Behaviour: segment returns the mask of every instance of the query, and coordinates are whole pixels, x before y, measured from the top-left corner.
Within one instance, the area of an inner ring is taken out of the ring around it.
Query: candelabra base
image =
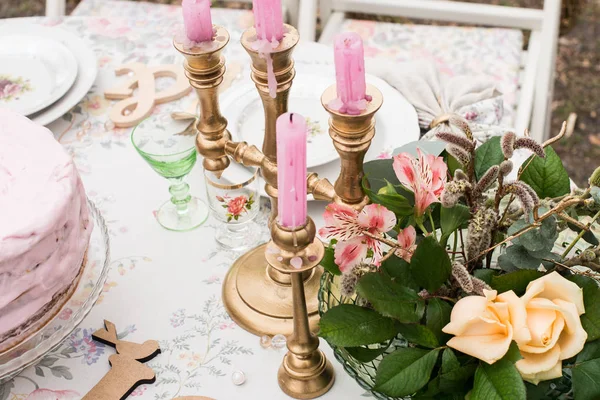
[[[278,380],[280,388],[289,396],[296,399],[311,399],[319,397],[328,392],[334,383],[335,378],[333,366],[325,357],[321,351],[317,350],[308,358],[317,358],[315,359],[304,359],[290,352],[287,353],[278,372]],[[309,367],[314,365],[314,368]]]
[[[266,243],[241,256],[232,266],[226,276],[223,284],[222,295],[224,305],[231,318],[241,327],[247,331],[259,336],[282,334],[289,337],[293,331],[293,308],[291,284],[278,282],[270,276],[265,255]],[[309,324],[312,332],[317,332],[319,319],[318,308],[318,294],[323,268],[319,266],[310,271],[304,282],[304,288],[306,295]]]

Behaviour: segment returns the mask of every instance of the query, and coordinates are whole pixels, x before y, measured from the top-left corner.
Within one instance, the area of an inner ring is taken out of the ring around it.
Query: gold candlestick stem
[[[215,25],[215,40],[210,43],[204,43],[200,46],[188,49],[181,43],[174,41],[174,46],[186,59],[184,66],[185,72],[199,99],[201,111],[196,127],[200,133],[197,137],[197,147],[200,154],[204,157],[203,165],[206,170],[211,171],[220,178],[223,170],[229,166],[230,161],[224,151],[225,143],[232,138],[227,130],[227,121],[221,114],[218,99],[218,87],[222,83],[225,72],[225,59],[220,54],[229,41],[229,35],[225,28]]]
[[[283,227],[276,223],[272,224],[271,229],[272,240],[268,243],[266,255],[268,263],[275,269],[281,272],[290,274],[293,294],[293,331],[287,342],[288,352],[285,356],[278,373],[278,381],[282,390],[291,397],[298,399],[310,399],[318,397],[329,391],[334,382],[334,371],[331,364],[319,349],[319,339],[311,333],[309,324],[303,279],[303,275],[317,267],[324,255],[324,247],[320,240],[315,239],[316,228],[313,221],[309,217],[305,226],[293,230]]]
[[[343,114],[330,108],[329,104],[337,97],[336,86],[332,85],[323,92],[321,100],[324,107],[330,114],[330,135],[333,140],[335,147],[341,158],[341,169],[340,174],[334,185],[335,189],[340,201],[360,210],[370,201],[363,191],[361,185],[364,174],[363,169],[364,157],[370,146],[375,133],[375,121],[374,116],[383,103],[383,97],[380,91],[372,85],[367,85],[367,95],[371,96],[371,100],[364,111],[358,115]]]

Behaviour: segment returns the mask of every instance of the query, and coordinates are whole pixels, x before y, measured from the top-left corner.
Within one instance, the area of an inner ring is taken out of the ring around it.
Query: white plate
[[[305,63],[297,59],[296,68],[297,73],[292,89],[302,94],[312,94],[312,100],[304,102],[292,100],[296,97],[291,95],[289,111],[298,112],[306,116],[314,115],[318,117],[323,130],[322,137],[319,137],[323,149],[311,145],[307,146],[308,160],[314,160],[314,154],[330,154],[326,149],[331,149],[335,152],[327,162],[309,165],[309,171],[318,173],[319,177],[327,178],[333,184],[338,177],[341,165],[337,154],[328,133],[328,115],[324,110],[320,101],[320,97],[324,88],[335,82],[333,66],[325,62],[318,64]],[[367,74],[367,82],[375,86],[382,92],[384,101],[382,106],[376,115],[376,133],[370,148],[365,157],[365,161],[373,160],[381,156],[383,152],[391,152],[396,148],[419,139],[420,133],[417,114],[413,106],[395,89],[380,78]],[[223,112],[229,123],[229,128],[234,140],[244,139],[262,149],[262,138],[264,127],[264,119],[260,102],[252,117],[241,118],[243,129],[241,136],[238,125],[243,107],[248,106],[252,100],[252,95],[246,93],[246,84],[239,84],[244,87],[227,90],[221,97],[221,104]],[[244,125],[251,123],[256,127],[254,132]],[[261,183],[262,196],[267,196]],[[301,111],[295,110],[295,106],[303,107]],[[252,86],[257,99],[256,87]]]
[[[91,49],[84,41],[69,31],[56,27],[47,27],[26,22],[17,20],[4,23],[0,26],[0,36],[18,34],[22,35],[41,36],[57,40],[67,47],[75,57],[78,68],[78,72],[77,77],[73,85],[64,96],[50,106],[28,117],[33,121],[41,125],[46,125],[61,117],[80,102],[82,98],[86,95],[94,83],[98,71],[95,53]]]
[[[60,42],[54,39],[43,36],[16,34],[0,35],[0,105],[26,116],[41,110],[53,103],[65,94],[73,84],[76,78],[78,69],[77,62],[73,54]]]
[[[289,110],[301,114],[306,118],[309,131],[307,147],[307,168],[315,167],[333,161],[339,157],[334,147],[328,132],[328,123],[329,115],[321,105],[320,98],[323,92],[333,82],[328,77],[306,68],[301,68],[297,74],[290,92],[289,105]],[[265,127],[263,110],[263,106],[254,83],[244,83],[233,88],[221,97],[221,106],[225,113],[233,140],[238,141],[244,141],[262,148]]]

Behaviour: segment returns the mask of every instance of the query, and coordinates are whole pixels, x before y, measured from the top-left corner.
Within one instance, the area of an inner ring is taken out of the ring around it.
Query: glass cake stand
[[[12,348],[0,354],[0,384],[19,374],[22,370],[36,363],[69,336],[88,314],[101,294],[109,269],[110,257],[108,229],[103,218],[98,210],[92,202],[88,200],[88,204],[94,227],[92,232],[87,254],[87,261],[84,266],[79,283],[71,297],[52,319],[40,329]]]

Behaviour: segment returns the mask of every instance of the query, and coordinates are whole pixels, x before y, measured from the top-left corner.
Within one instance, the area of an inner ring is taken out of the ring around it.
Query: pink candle
[[[266,40],[270,42],[274,41],[281,41],[284,33],[283,28],[283,21],[281,0],[253,0],[254,25],[256,30],[258,39],[262,40]]]
[[[189,40],[195,42],[204,42],[213,40],[213,28],[210,10],[210,0],[182,0],[182,7],[186,34]]]
[[[361,37],[356,33],[352,32],[348,32],[338,35],[335,39],[334,56],[335,62],[337,91],[338,101],[342,103],[339,111],[350,114],[358,114],[366,108],[366,100],[368,100],[366,93],[365,67],[363,43]]]
[[[306,151],[307,135],[307,128],[305,120],[300,114],[286,113],[278,117],[276,126],[277,134],[278,193],[279,222],[283,227],[293,228],[302,226],[306,223],[307,213],[307,190],[306,186],[307,166],[307,155]]]

